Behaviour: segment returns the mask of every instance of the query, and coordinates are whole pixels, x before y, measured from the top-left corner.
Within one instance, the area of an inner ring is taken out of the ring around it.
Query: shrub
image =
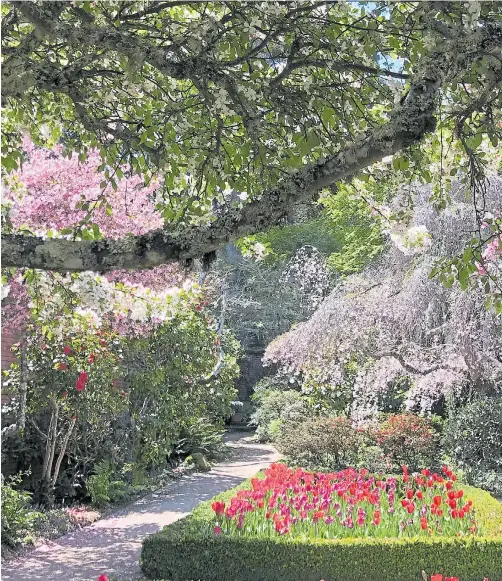
[[[177,455],[186,456],[196,453],[200,453],[209,458],[219,459],[223,457],[225,453],[225,447],[222,440],[223,432],[221,428],[215,425],[207,418],[202,417],[200,418],[190,418],[181,429],[180,438],[176,445],[175,451]]]
[[[128,485],[122,480],[114,478],[114,469],[109,460],[104,460],[95,466],[94,473],[87,481],[87,489],[92,501],[95,506],[105,506],[110,503],[116,502],[126,497],[128,493]]]
[[[266,441],[273,440],[278,428],[277,420],[281,420],[281,422],[297,422],[307,417],[309,413],[306,402],[299,392],[291,390],[280,391],[276,390],[261,389],[252,396],[256,407],[254,412],[251,416],[251,424],[257,426],[256,435],[260,441]]]
[[[325,418],[315,418],[299,423],[286,423],[281,427],[279,436],[276,441],[279,451],[285,455],[291,463],[311,468],[324,469],[330,470],[345,467],[354,463],[360,443],[360,434],[353,427],[349,419],[342,417],[329,417]]]
[[[477,507],[477,518],[485,535],[481,537],[381,538],[311,539],[282,536],[264,538],[214,535],[214,513],[210,505],[216,500],[228,503],[238,490],[248,488],[250,483],[246,482],[206,503],[202,503],[190,516],[167,527],[161,532],[144,539],[141,560],[142,572],[150,579],[222,581],[237,579],[241,581],[276,581],[317,581],[324,579],[351,581],[421,581],[423,569],[429,574],[445,570],[465,581],[479,581],[484,577],[497,581],[502,580],[502,506],[486,492],[466,486],[464,491]]]
[[[449,416],[445,424],[442,440],[443,447],[456,465],[464,470],[469,481],[502,495],[502,399],[488,398],[479,398],[463,407],[449,410]]]
[[[390,461],[395,471],[403,464],[408,466],[410,470],[416,470],[423,466],[437,467],[439,460],[439,434],[434,428],[431,420],[409,413],[391,416],[380,425],[372,434],[376,441]]]
[[[2,476],[1,497],[1,529],[2,543],[13,547],[25,541],[28,536],[33,532],[36,521],[41,517],[40,513],[35,511],[30,508],[30,504],[32,496],[29,492],[16,489],[21,484],[24,474],[20,473],[4,481]]]

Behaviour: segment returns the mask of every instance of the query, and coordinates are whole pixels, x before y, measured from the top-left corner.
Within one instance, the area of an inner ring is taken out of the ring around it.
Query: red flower
[[[56,367],[57,370],[64,370],[68,369],[68,367],[66,363],[58,363]]]
[[[90,354],[88,358],[89,365],[93,363],[95,359],[95,355],[94,354]]]
[[[429,469],[423,469],[422,471],[421,469],[421,474],[423,474],[425,476],[430,476],[431,473]]]
[[[418,499],[422,500],[423,499],[423,495],[422,491],[417,491],[416,495]]]
[[[215,512],[217,516],[220,516],[224,514],[225,508],[225,503],[221,501],[214,501],[211,506],[213,511]]]
[[[436,575],[431,575],[431,580],[429,581],[441,581],[443,580],[443,576],[440,574],[434,574]]]
[[[220,526],[216,526],[214,529],[214,533],[217,535],[221,535],[223,531],[222,530]]]
[[[88,375],[86,372],[82,371],[79,376],[76,383],[76,388],[79,392],[83,391],[88,380]]]
[[[68,392],[66,391],[65,390],[62,394],[62,398],[64,399],[68,396]]]
[[[447,481],[446,484],[446,489],[450,491],[451,490],[453,489],[453,482],[449,481]]]
[[[425,516],[420,518],[420,522],[422,530],[427,530],[428,523],[427,522],[427,518]]]
[[[434,496],[433,501],[434,505],[439,506],[441,505],[442,501],[442,497],[437,495],[438,496]]]
[[[459,581],[459,578],[457,577],[447,577],[446,576],[445,581]]]
[[[98,577],[98,581],[108,581],[108,577],[105,575],[103,574]]]
[[[443,510],[441,509],[437,509],[437,513],[436,511],[437,516],[442,517],[443,515]]]
[[[409,489],[406,491],[406,495],[409,500],[411,500],[413,498],[414,494],[413,490]]]
[[[104,347],[105,345],[106,347],[106,341],[102,339],[101,341],[100,339],[100,345]]]
[[[72,352],[71,348],[69,346],[65,346],[63,350],[64,354],[66,355],[70,355]]]
[[[412,502],[408,504],[406,508],[408,513],[410,514],[414,512],[415,508],[414,502],[413,504]]]

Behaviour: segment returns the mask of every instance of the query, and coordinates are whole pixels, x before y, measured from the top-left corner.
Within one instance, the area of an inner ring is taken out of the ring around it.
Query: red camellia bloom
[[[72,351],[70,347],[69,346],[65,346],[63,350],[64,354],[66,355],[70,355]]]
[[[76,388],[79,392],[83,391],[88,380],[88,375],[86,372],[82,371],[79,376],[76,383]]]
[[[225,508],[225,503],[221,501],[214,501],[211,506],[213,511],[215,512],[217,516],[220,516],[224,514]]]

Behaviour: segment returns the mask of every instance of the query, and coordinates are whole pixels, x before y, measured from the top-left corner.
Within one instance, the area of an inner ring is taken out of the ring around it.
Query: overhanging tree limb
[[[496,24],[486,24],[470,34],[444,41],[437,51],[424,59],[411,80],[408,92],[402,102],[389,114],[387,122],[362,134],[348,147],[341,147],[338,153],[307,165],[284,178],[277,185],[241,208],[233,208],[218,217],[209,225],[194,225],[178,231],[166,229],[120,240],[78,241],[34,238],[17,235],[3,236],[2,258],[4,266],[27,267],[58,271],[106,271],[118,269],[144,269],[175,261],[196,258],[213,251],[230,240],[264,230],[278,223],[287,213],[292,204],[308,199],[322,188],[355,174],[383,158],[420,141],[424,135],[435,128],[434,114],[441,86],[447,81],[451,81],[471,66],[476,59],[502,47],[502,28]]]

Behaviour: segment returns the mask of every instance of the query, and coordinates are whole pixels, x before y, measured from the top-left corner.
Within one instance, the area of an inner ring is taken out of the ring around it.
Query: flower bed
[[[487,577],[494,581],[502,581],[502,506],[487,493],[474,488],[458,486],[453,473],[446,469],[443,475],[428,473],[409,475],[406,470],[402,478],[376,478],[364,471],[350,469],[331,474],[315,474],[274,464],[262,478],[256,478],[200,506],[187,518],[146,539],[143,546],[142,567],[147,578],[177,581],[199,579],[207,581],[252,580],[317,581],[321,578],[327,581],[420,581],[424,570],[429,574],[446,570],[465,581],[475,581]]]
[[[311,538],[376,537],[392,538],[435,535],[450,536],[476,534],[477,527],[472,500],[464,496],[464,490],[456,485],[456,475],[445,466],[442,475],[424,469],[420,475],[410,476],[405,465],[402,479],[391,477],[379,479],[369,474],[367,470],[346,469],[338,472],[317,474],[300,469],[293,470],[282,464],[274,464],[265,474],[265,479],[251,478],[251,490],[239,490],[227,506],[223,501],[215,501],[212,506],[216,519],[214,534],[230,534],[240,536],[270,536],[274,533]]]

